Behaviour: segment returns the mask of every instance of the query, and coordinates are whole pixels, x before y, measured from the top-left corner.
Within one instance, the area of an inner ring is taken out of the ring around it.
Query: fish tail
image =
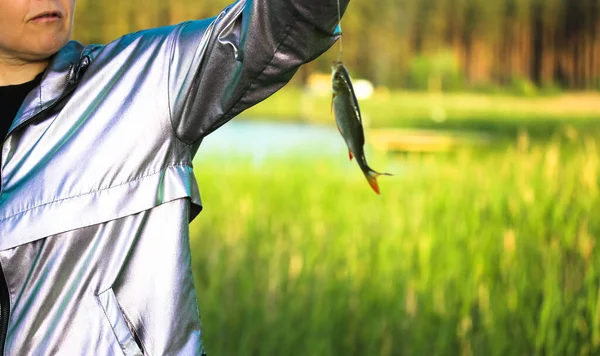
[[[379,195],[380,195],[380,191],[377,179],[378,177],[383,175],[388,176],[392,176],[392,174],[386,173],[379,173],[375,171],[371,170],[368,170],[365,175],[366,178],[369,184],[375,192]]]

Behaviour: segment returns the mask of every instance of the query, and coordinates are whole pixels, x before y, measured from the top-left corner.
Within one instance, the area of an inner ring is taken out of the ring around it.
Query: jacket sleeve
[[[239,0],[211,19],[186,22],[177,27],[173,34],[170,48],[168,93],[172,126],[179,139],[190,144],[198,141],[249,107],[265,99],[290,81],[300,65],[313,60],[332,46],[339,36],[337,0]],[[339,0],[342,14],[350,0]]]

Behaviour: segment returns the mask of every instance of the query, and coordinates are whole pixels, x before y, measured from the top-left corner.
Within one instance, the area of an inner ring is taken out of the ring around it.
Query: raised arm
[[[302,64],[311,61],[327,50],[339,38],[338,23],[338,0],[240,0],[227,8],[215,18],[183,23],[172,36],[169,73],[169,99],[173,129],[178,137],[186,143],[195,143],[246,109],[268,97],[287,83]],[[350,0],[339,0],[342,14]]]

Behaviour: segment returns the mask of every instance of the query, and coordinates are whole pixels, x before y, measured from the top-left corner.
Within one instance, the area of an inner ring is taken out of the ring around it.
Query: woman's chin
[[[45,52],[45,53],[49,53],[53,54],[60,50],[63,46],[67,44],[70,39],[70,33],[61,33],[53,36],[49,36],[41,41],[39,43],[39,48]]]
[[[70,38],[69,36],[50,36],[52,37],[40,38],[36,43],[32,43],[27,52],[27,59],[32,60],[41,60],[46,59],[50,57],[56,53],[65,45],[69,42]]]

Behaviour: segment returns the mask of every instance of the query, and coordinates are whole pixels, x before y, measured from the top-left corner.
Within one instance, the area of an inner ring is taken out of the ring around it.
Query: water
[[[344,141],[335,127],[294,123],[287,123],[267,121],[245,121],[238,118],[223,126],[205,138],[194,161],[201,161],[204,157],[240,158],[249,158],[255,163],[259,164],[267,158],[288,156],[303,157],[317,156],[322,157],[343,157],[347,151]]]
[[[198,167],[206,164],[233,165],[243,162],[251,165],[257,169],[281,159],[295,165],[298,161],[325,162],[329,168],[335,167],[336,171],[358,177],[362,175],[356,161],[350,162],[348,158],[348,151],[344,141],[335,126],[312,125],[308,124],[267,121],[247,121],[238,118],[233,120],[205,138],[194,160],[194,165]],[[383,159],[382,154],[376,154],[367,143],[365,151],[369,163],[377,162],[374,168],[397,175],[401,172],[407,170],[407,165],[398,161]]]

